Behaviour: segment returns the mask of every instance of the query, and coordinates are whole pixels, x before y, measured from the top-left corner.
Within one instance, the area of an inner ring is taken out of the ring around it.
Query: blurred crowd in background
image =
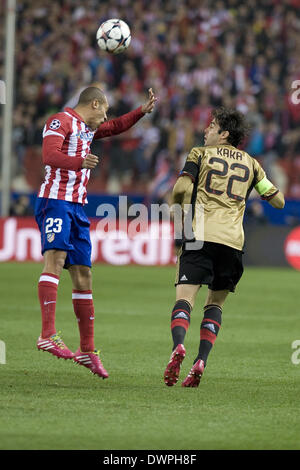
[[[168,195],[190,149],[203,144],[203,132],[209,121],[211,110],[219,106],[235,107],[246,114],[252,126],[252,131],[242,147],[260,161],[270,177],[289,198],[300,199],[300,105],[292,99],[292,83],[300,79],[300,0],[169,0],[117,0],[113,2],[102,0],[54,0],[47,2],[36,0],[19,0],[17,8],[16,48],[15,53],[16,73],[13,140],[14,144],[13,189],[21,191],[36,191],[43,177],[41,154],[42,128],[49,115],[61,110],[66,106],[75,106],[81,90],[93,83],[99,84],[107,95],[110,106],[109,117],[118,116],[137,107],[147,99],[147,88],[152,87],[159,100],[154,113],[145,117],[127,133],[113,138],[95,142],[91,151],[101,156],[101,164],[91,175],[88,191],[113,194],[124,193],[144,193],[153,201],[162,200]],[[101,51],[97,46],[95,34],[100,24],[110,18],[121,18],[129,24],[132,34],[131,45],[125,53],[114,56]],[[0,52],[0,80],[3,76],[3,48]]]

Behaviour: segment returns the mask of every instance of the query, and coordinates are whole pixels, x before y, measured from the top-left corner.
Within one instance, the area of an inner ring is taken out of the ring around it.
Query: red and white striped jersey
[[[88,127],[80,116],[72,108],[67,108],[62,112],[52,115],[47,121],[43,130],[43,145],[42,149],[43,161],[45,165],[45,178],[39,190],[38,197],[64,200],[83,204],[87,203],[87,184],[89,180],[90,170],[82,168],[82,161],[90,152],[90,146],[93,139],[98,139],[122,133],[134,125],[144,114],[140,107],[124,115],[101,124],[99,128],[93,131]]]

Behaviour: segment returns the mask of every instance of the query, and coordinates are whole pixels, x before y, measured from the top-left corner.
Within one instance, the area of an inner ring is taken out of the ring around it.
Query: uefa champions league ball
[[[96,36],[97,42],[100,49],[113,54],[117,54],[121,53],[127,49],[130,43],[131,39],[131,34],[129,26],[123,21],[119,19],[109,19],[101,24],[97,31]]]

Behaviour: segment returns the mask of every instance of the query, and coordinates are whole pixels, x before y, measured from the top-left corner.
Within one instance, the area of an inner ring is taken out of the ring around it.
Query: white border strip
[[[72,299],[93,299],[92,294],[86,294],[72,293]]]
[[[51,282],[57,285],[59,284],[59,279],[57,279],[53,277],[46,275],[41,275],[39,281],[40,282]]]

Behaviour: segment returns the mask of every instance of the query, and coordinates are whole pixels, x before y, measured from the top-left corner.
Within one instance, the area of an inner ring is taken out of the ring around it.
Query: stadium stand
[[[14,124],[14,190],[36,191],[41,181],[43,173],[41,158],[41,133],[46,117],[67,105],[75,105],[79,90],[93,82],[100,82],[108,97],[110,105],[110,116],[117,116],[139,105],[144,99],[147,88],[152,87],[159,99],[155,113],[142,121],[123,136],[94,144],[93,152],[102,156],[102,165],[92,175],[88,191],[115,194],[122,192],[147,194],[150,199],[163,199],[170,189],[188,151],[194,145],[203,144],[203,131],[208,122],[211,108],[222,105],[236,107],[247,115],[252,124],[252,131],[243,148],[260,161],[270,176],[287,197],[300,199],[300,104],[292,100],[292,83],[300,79],[300,0],[249,0],[245,3],[238,0],[177,0],[157,0],[132,2],[128,0],[105,1],[55,0],[46,4],[37,0],[20,0],[18,4],[16,36],[16,74]],[[95,33],[100,23],[111,17],[123,18],[132,29],[132,42],[126,53],[115,56],[100,52],[95,41]],[[3,52],[0,50],[0,79],[3,72]]]

